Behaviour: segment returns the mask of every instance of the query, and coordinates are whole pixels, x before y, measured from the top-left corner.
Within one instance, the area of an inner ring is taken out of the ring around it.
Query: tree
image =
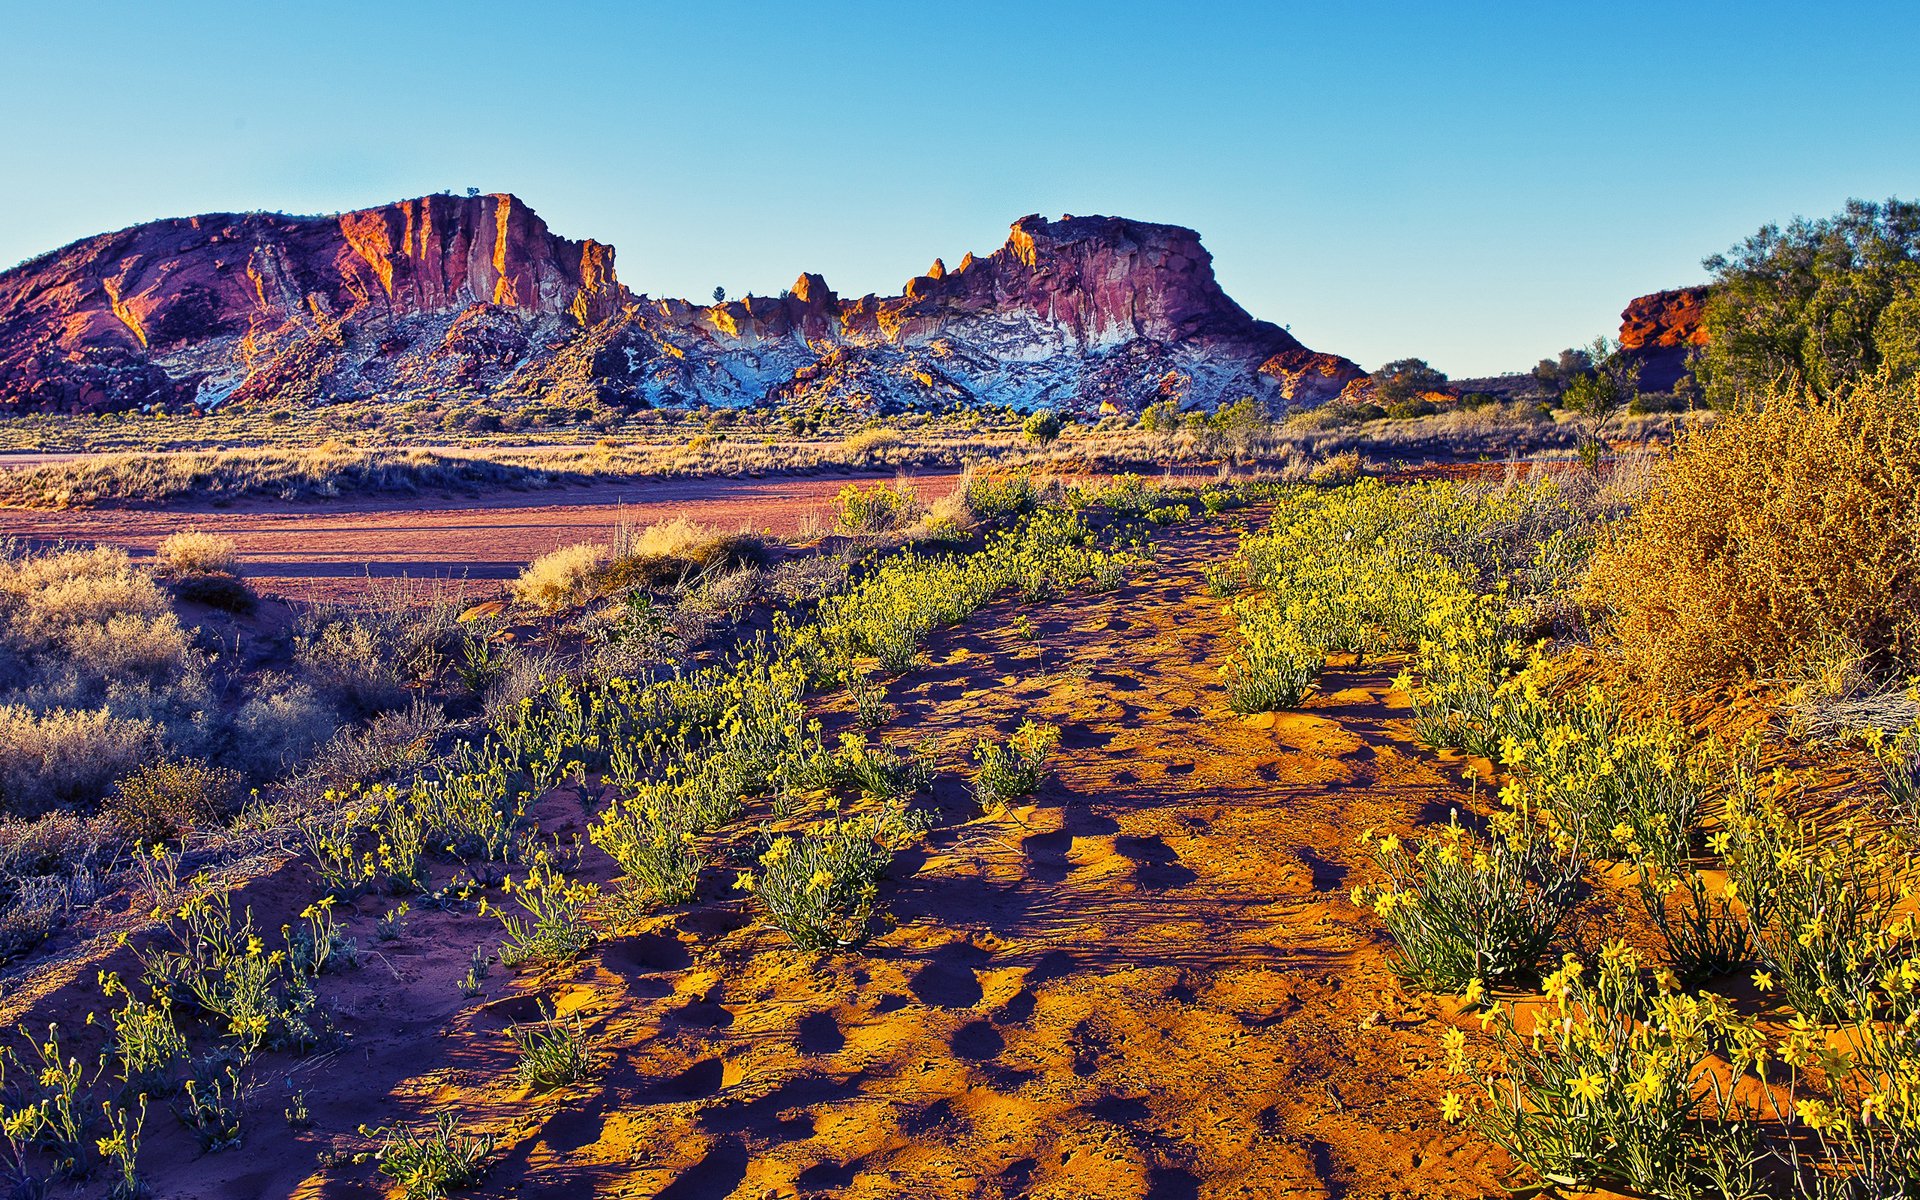
[[[1636,395],[1637,365],[1621,352],[1619,344],[1603,336],[1595,340],[1587,350],[1576,352],[1592,364],[1587,370],[1575,374],[1560,395],[1560,407],[1590,418],[1597,425],[1627,405]]]
[[[1172,400],[1159,400],[1144,407],[1140,416],[1140,428],[1148,432],[1159,433],[1173,433],[1179,429],[1181,421],[1177,403]]]
[[[1571,348],[1561,351],[1558,358],[1542,358],[1530,373],[1542,393],[1550,398],[1558,398],[1580,377],[1591,372],[1594,366],[1592,357],[1588,349]]]
[[[1384,405],[1416,398],[1424,393],[1443,389],[1447,382],[1447,377],[1420,358],[1407,358],[1387,363],[1372,373],[1374,402]]]
[[[1025,437],[1031,442],[1044,446],[1058,438],[1063,428],[1063,421],[1053,410],[1043,408],[1037,410],[1026,418],[1022,426]]]
[[[1728,251],[1703,260],[1715,278],[1702,320],[1709,341],[1693,363],[1709,404],[1727,409],[1779,382],[1804,384],[1816,397],[1831,398],[1847,385],[1884,369],[1898,382],[1920,375],[1920,202],[1891,199],[1883,204],[1850,199],[1841,213],[1815,222],[1798,218],[1784,228],[1770,224]]]
[[[726,294],[724,287],[717,285],[712,294],[715,304],[720,304],[725,302]]]

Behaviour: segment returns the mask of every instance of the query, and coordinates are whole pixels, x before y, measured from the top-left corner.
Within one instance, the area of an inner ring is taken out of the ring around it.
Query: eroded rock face
[[[842,300],[818,274],[802,275],[786,294],[704,305],[632,295],[615,278],[612,247],[558,237],[516,197],[440,195],[322,219],[251,213],[161,221],[85,240],[0,275],[0,410],[108,411],[160,404],[295,404],[361,396],[471,398],[490,394],[576,403],[840,403],[877,410],[987,403],[1081,412],[1130,411],[1167,396],[1207,405],[1253,395],[1275,405],[1321,403],[1364,375],[1351,361],[1310,351],[1279,327],[1253,319],[1217,287],[1208,253],[1192,230],[1105,217],[1021,218],[1000,250],[949,269],[940,258],[897,296]]]
[[[1633,299],[1623,312],[1619,340],[1622,347],[1640,361],[1639,388],[1649,393],[1670,391],[1687,372],[1686,360],[1692,348],[1707,344],[1708,336],[1701,323],[1711,287],[1704,285],[1658,292]]]
[[[0,408],[104,411],[197,398],[204,403],[232,396],[293,401],[366,394],[391,385],[407,354],[429,358],[449,347],[418,344],[427,327],[453,323],[474,304],[550,323],[603,321],[617,312],[626,298],[614,275],[612,247],[557,237],[524,203],[509,195],[457,197],[440,195],[322,219],[271,214],[215,215],[155,222],[78,242],[0,276]],[[497,346],[487,345],[481,360],[498,364]]]

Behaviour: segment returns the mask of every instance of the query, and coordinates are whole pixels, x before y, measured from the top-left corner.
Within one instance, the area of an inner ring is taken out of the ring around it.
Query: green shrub
[[[975,744],[974,757],[977,766],[974,783],[975,794],[984,809],[993,810],[1017,798],[1030,795],[1038,788],[1046,761],[1059,743],[1061,733],[1057,727],[1025,720],[1005,742],[983,737]]]
[[[1027,416],[1022,426],[1023,434],[1029,442],[1043,446],[1057,439],[1063,430],[1063,422],[1057,413],[1050,409],[1042,408]]]
[[[1398,945],[1391,965],[1401,976],[1430,990],[1460,992],[1475,980],[1490,982],[1523,979],[1534,970],[1576,902],[1584,865],[1576,839],[1509,808],[1494,815],[1490,837],[1474,838],[1454,819],[1444,828],[1423,838],[1413,853],[1393,834],[1374,839],[1371,829],[1361,836],[1387,877],[1386,883],[1354,889],[1354,903],[1373,907]]]
[[[905,527],[917,519],[923,510],[919,497],[910,486],[901,481],[892,486],[877,483],[865,488],[851,483],[840,491],[836,499],[838,528],[850,533],[871,534],[891,532]]]
[[[134,839],[147,843],[172,842],[194,828],[206,827],[229,816],[240,800],[243,782],[240,773],[193,760],[168,760],[145,765],[118,781],[108,798],[106,808]]]

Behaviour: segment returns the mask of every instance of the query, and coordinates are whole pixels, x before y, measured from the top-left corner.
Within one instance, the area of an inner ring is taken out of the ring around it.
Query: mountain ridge
[[[829,403],[879,410],[982,404],[1059,408],[1072,412],[1133,411],[1161,399],[1208,406],[1253,395],[1275,406],[1320,404],[1366,375],[1348,359],[1309,350],[1279,326],[1254,319],[1221,290],[1194,230],[1114,217],[1020,218],[1001,248],[948,269],[940,258],[895,295],[842,299],[818,273],[803,274],[786,294],[703,304],[634,292],[617,278],[612,245],[558,236],[516,195],[435,195],[321,218],[258,213],[172,218],[84,238],[0,274],[0,412],[70,411],[431,396],[639,405]]]

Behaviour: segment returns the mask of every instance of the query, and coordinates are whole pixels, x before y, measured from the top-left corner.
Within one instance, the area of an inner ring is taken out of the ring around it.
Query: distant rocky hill
[[[0,274],[0,412],[122,410],[156,405],[307,404],[347,398],[537,398],[560,403],[675,404],[838,403],[877,410],[983,404],[1130,412],[1163,398],[1208,405],[1251,395],[1275,404],[1313,405],[1334,397],[1365,374],[1346,358],[1310,351],[1279,326],[1253,319],[1221,290],[1196,232],[1112,217],[1021,218],[1003,247],[948,269],[939,259],[898,296],[841,299],[818,274],[802,275],[787,294],[707,305],[633,294],[616,279],[612,246],[560,237],[514,195],[436,195],[329,218],[224,214],[160,221],[86,239]]]
[[[1693,348],[1707,344],[1708,336],[1701,323],[1710,290],[1708,284],[1657,292],[1634,299],[1622,313],[1619,340],[1622,349],[1639,361],[1639,389],[1644,392],[1668,392],[1688,373],[1687,359]]]

